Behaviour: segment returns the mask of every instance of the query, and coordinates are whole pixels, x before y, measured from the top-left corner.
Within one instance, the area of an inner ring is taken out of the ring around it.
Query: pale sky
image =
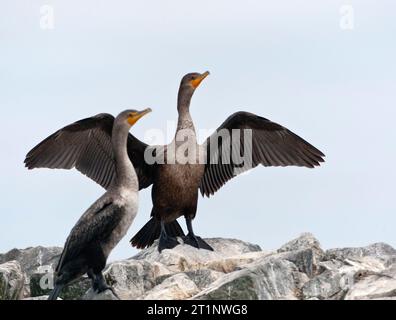
[[[395,161],[396,41],[395,0],[318,1],[312,0],[254,1],[174,1],[111,1],[2,0],[0,6],[0,104],[2,112],[0,139],[2,151],[0,253],[17,247],[62,245],[77,219],[105,190],[76,171],[42,169],[29,171],[22,165],[26,153],[39,142],[64,125],[101,112],[117,114],[124,109],[150,107],[154,110],[131,130],[141,140],[149,129],[166,129],[168,121],[176,121],[176,94],[181,77],[188,72],[209,70],[211,74],[195,92],[190,110],[198,130],[216,128],[233,112],[243,110],[253,112],[284,125],[310,142],[326,154],[326,164],[314,170],[302,168],[256,168],[248,174],[235,178],[209,199],[200,198],[194,226],[197,234],[203,237],[232,237],[259,244],[263,249],[274,249],[303,232],[312,232],[326,248],[341,246],[361,246],[380,241],[396,246]],[[111,255],[111,259],[126,258],[136,253],[127,242],[148,219],[152,207],[150,189],[140,192],[139,213],[128,233]],[[340,7],[351,4],[354,11],[354,28],[346,30],[340,27]],[[40,27],[42,5],[50,5],[54,10],[54,29],[47,30]]]

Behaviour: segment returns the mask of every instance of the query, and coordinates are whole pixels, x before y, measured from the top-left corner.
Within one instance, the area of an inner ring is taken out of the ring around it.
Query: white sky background
[[[326,153],[326,163],[318,169],[292,168],[256,168],[249,174],[235,178],[208,200],[200,198],[195,226],[197,234],[204,237],[232,237],[259,244],[264,249],[274,249],[302,232],[309,231],[315,234],[325,248],[340,246],[359,246],[380,241],[396,246],[395,161],[396,41],[396,4],[394,0],[326,1],[303,0],[265,1],[56,1],[1,0],[0,5],[0,104],[2,119],[0,130],[1,153],[0,208],[0,253],[15,247],[62,245],[74,224],[89,205],[104,192],[99,186],[75,171],[26,170],[23,165],[24,155],[40,141],[64,125],[101,112],[115,114],[129,107],[141,108],[150,106],[154,112],[140,121],[131,131],[138,137],[144,139],[145,130],[156,128],[166,129],[168,121],[176,121],[176,94],[181,77],[188,72],[209,70],[211,74],[194,94],[191,110],[197,129],[217,128],[233,111],[244,110],[253,112],[284,125]],[[148,219],[152,207],[150,189],[141,192],[139,213],[127,235],[113,252],[111,259],[126,258],[136,253],[127,242]],[[341,30],[340,25],[340,6],[352,4],[355,12],[354,30]],[[40,6],[51,4],[55,11],[54,30],[40,29]]]

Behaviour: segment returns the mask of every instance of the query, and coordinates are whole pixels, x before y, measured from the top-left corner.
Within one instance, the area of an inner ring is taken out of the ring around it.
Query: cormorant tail
[[[54,289],[51,292],[48,298],[48,300],[57,300],[58,295],[59,297],[60,292],[64,286],[63,284],[56,284]]]
[[[146,223],[130,241],[133,246],[139,249],[143,249],[152,245],[155,240],[159,238],[161,230],[161,226],[160,221],[153,217]],[[185,235],[182,229],[177,220],[172,221],[172,222],[165,224],[165,230],[168,236],[175,237],[182,237]]]

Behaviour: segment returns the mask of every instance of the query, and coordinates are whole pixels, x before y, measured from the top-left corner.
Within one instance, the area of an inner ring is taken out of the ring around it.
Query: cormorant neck
[[[184,128],[192,126],[192,119],[189,110],[191,99],[193,94],[193,90],[188,90],[182,87],[180,87],[178,94],[177,109],[179,114],[178,125],[178,129]]]
[[[113,127],[112,138],[112,143],[115,160],[116,178],[116,186],[121,187],[131,188],[137,191],[138,189],[138,181],[136,173],[131,161],[128,155],[127,148],[127,142],[128,138],[129,130],[128,126],[124,125],[118,125],[115,123]]]

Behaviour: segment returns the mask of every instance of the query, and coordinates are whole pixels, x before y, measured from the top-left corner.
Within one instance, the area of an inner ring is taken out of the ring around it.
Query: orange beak
[[[148,108],[141,111],[137,112],[133,114],[128,117],[128,123],[132,126],[142,117],[146,114],[152,111],[151,108]]]
[[[205,78],[210,74],[209,71],[207,71],[205,72],[195,79],[191,81],[191,84],[194,89],[196,89]]]

